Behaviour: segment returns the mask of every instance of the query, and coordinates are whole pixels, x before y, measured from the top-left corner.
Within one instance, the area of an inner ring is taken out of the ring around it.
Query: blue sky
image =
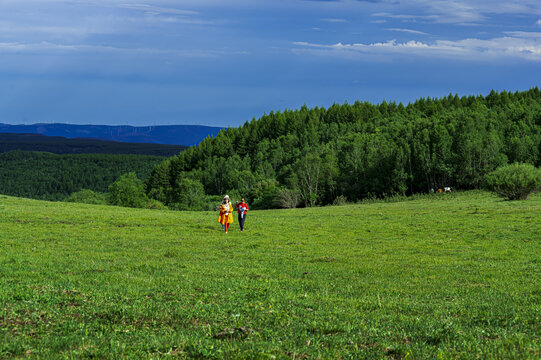
[[[237,126],[272,110],[296,109],[303,105],[328,107],[335,103],[362,101],[378,103],[384,100],[407,103],[421,97],[441,97],[450,93],[462,95],[487,94],[491,89],[517,91],[541,85],[541,1],[470,0],[466,1],[416,0],[411,1],[379,0],[178,0],[174,1],[102,0],[1,0],[0,5],[0,122],[13,124],[52,123],[128,125],[196,124],[218,126]]]

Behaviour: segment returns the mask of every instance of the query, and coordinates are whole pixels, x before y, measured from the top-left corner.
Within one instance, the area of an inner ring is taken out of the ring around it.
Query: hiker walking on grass
[[[224,200],[220,207],[220,214],[219,212],[218,222],[220,222],[225,233],[228,233],[229,226],[233,221],[233,206],[230,201],[228,195],[225,195]]]
[[[241,233],[244,229],[244,225],[247,213],[249,209],[248,205],[246,203],[244,198],[242,198],[240,204],[238,200],[237,199],[236,205],[238,213],[238,219],[240,227],[240,228]]]

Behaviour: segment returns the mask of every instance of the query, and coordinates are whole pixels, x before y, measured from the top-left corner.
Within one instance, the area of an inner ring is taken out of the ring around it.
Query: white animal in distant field
[[[451,187],[444,187],[444,192],[452,192],[452,191]]]

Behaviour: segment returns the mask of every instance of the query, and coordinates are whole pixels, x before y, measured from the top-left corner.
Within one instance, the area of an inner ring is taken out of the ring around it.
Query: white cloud
[[[375,17],[380,17],[397,20],[401,20],[402,22],[417,23],[451,23],[465,25],[474,25],[485,18],[471,13],[456,13],[450,12],[443,14],[430,14],[426,15],[406,14],[394,14],[386,12],[376,13],[371,15]]]
[[[426,6],[429,7],[430,11],[436,14],[437,18],[436,22],[441,23],[454,23],[466,25],[470,25],[484,22],[487,18],[485,12],[470,1],[459,1],[455,0],[451,1],[445,0],[433,0],[426,3]]]
[[[474,61],[507,58],[519,58],[534,61],[541,61],[541,33],[514,32],[508,36],[484,40],[471,38],[459,40],[438,40],[432,43],[415,41],[399,42],[392,40],[384,42],[364,44],[360,43],[346,44],[339,43],[331,45],[309,43],[305,42],[295,42],[294,52],[306,52],[316,55],[322,55],[352,58],[370,58],[376,56],[384,56],[388,58],[400,58],[405,56],[434,57]]]
[[[399,20],[403,22],[414,22],[452,24],[463,25],[477,25],[489,22],[493,15],[504,15],[508,16],[515,15],[532,15],[541,14],[541,2],[534,0],[507,1],[503,0],[478,0],[474,1],[468,0],[412,0],[407,2],[403,2],[390,7],[381,7],[381,11],[373,14],[372,16],[376,17]]]
[[[127,48],[111,46],[90,45],[82,44],[63,44],[48,42],[34,43],[0,42],[0,52],[4,53],[42,55],[100,55],[109,54],[128,55],[165,56],[188,57],[197,57],[204,58],[215,57],[223,55],[240,55],[247,53],[243,51],[203,50],[193,49],[188,50],[172,49],[146,48]]]
[[[333,23],[344,23],[348,21],[346,19],[336,18],[323,18],[322,21]]]
[[[506,35],[509,35],[513,37],[522,38],[527,38],[540,39],[541,41],[541,32],[533,32],[515,31],[508,31],[510,32],[505,32]]]
[[[199,14],[198,12],[190,10],[186,10],[173,8],[169,8],[149,5],[145,4],[119,4],[118,7],[121,8],[133,10],[141,11],[147,15],[164,15],[162,14],[171,15],[190,16]]]
[[[536,24],[537,26],[541,26],[541,19],[537,20]]]
[[[378,12],[380,13],[376,13],[372,14],[372,16],[377,17],[381,17],[393,19],[397,19],[405,21],[410,21],[415,22],[420,20],[429,21],[435,21],[440,18],[436,15],[422,15],[400,14],[394,14],[386,12]]]
[[[127,3],[120,0],[38,0],[29,0],[22,2],[13,2],[9,0],[2,0],[0,4],[0,40],[23,41],[54,41],[60,38],[76,40],[97,34],[134,34],[139,32],[158,33],[154,25],[159,24],[186,24],[209,25],[214,23],[201,17],[198,11],[178,7],[176,3],[160,1],[151,1],[152,5],[141,3]]]
[[[404,32],[413,34],[428,35],[427,33],[420,31],[410,29],[396,28],[389,28],[386,30],[391,31],[400,32]]]
[[[90,32],[99,33],[99,29],[91,29],[87,26],[81,25],[82,26],[68,25],[65,26],[61,25],[52,26],[48,25],[28,25],[24,26],[0,21],[0,32],[4,37],[8,34],[46,34],[54,36],[67,36],[65,35],[85,36]]]

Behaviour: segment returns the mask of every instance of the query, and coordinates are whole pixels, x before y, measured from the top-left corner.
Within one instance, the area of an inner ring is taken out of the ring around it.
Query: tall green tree
[[[120,206],[138,208],[145,208],[149,200],[144,190],[144,184],[137,176],[134,171],[121,176],[119,179],[109,186],[108,201],[110,204]]]

